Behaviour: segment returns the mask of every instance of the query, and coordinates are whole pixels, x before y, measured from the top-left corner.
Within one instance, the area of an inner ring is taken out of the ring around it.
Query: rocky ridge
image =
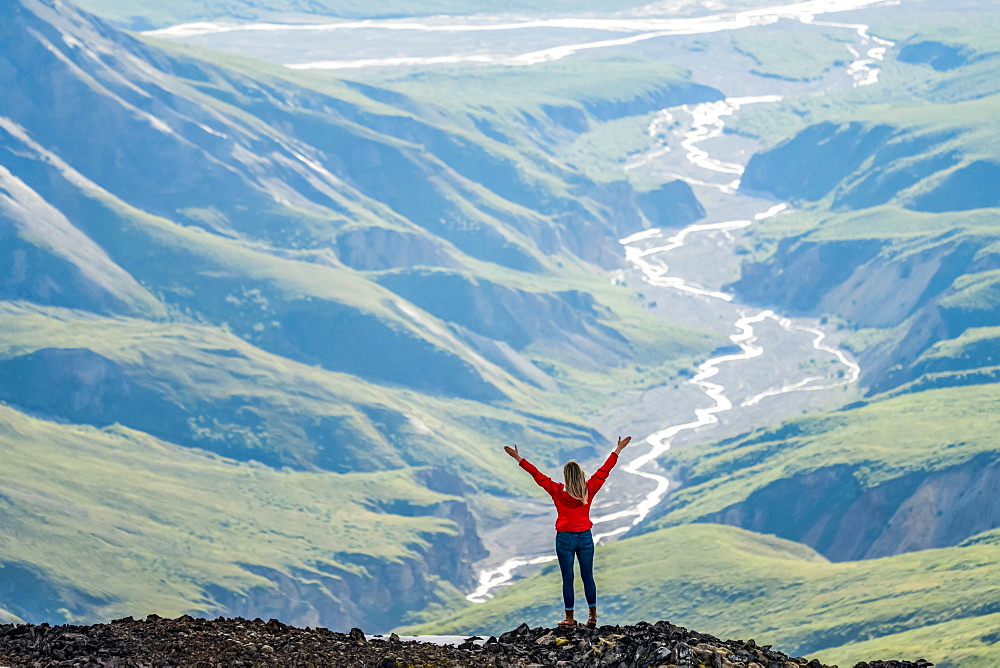
[[[272,619],[267,622],[239,618],[196,619],[187,615],[171,620],[152,614],[144,620],[126,618],[92,626],[6,625],[0,625],[0,665],[19,666],[275,666],[349,665],[385,668],[391,666],[604,666],[631,667],[648,666],[734,668],[831,668],[814,659],[794,658],[750,640],[723,640],[662,621],[625,626],[578,627],[571,629],[529,628],[526,624],[478,644],[483,639],[474,636],[455,646],[402,640],[395,634],[369,639],[357,627],[344,634],[321,628],[296,628]],[[922,659],[858,662],[854,668],[929,668],[932,664]]]

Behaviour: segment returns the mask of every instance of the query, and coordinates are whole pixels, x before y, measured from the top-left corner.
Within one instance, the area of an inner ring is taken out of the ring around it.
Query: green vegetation
[[[237,463],[202,451],[182,448],[117,425],[104,429],[54,423],[33,418],[0,405],[0,450],[4,464],[0,473],[5,530],[0,542],[0,562],[8,569],[26,569],[18,580],[38,589],[36,600],[20,602],[36,618],[92,623],[127,614],[143,615],[152,610],[175,616],[185,612],[212,613],[222,608],[219,598],[249,596],[256,587],[266,591],[275,586],[268,572],[309,580],[337,580],[366,574],[356,555],[370,555],[373,565],[419,559],[433,541],[458,534],[455,522],[433,516],[436,505],[453,497],[428,491],[404,471],[344,475],[273,470],[259,465]],[[382,511],[395,503],[422,509],[411,518]],[[330,584],[335,599],[344,597]]]
[[[529,67],[491,66],[441,68],[428,72],[399,74],[388,72],[375,75],[378,82],[417,100],[442,104],[455,111],[487,109],[503,113],[544,113],[543,105],[572,105],[578,109],[592,103],[628,102],[656,92],[666,85],[682,85],[689,81],[687,73],[672,64],[642,60],[626,56],[614,57],[581,56],[536,64]]]
[[[884,21],[876,14],[870,21],[873,34],[896,41],[896,45],[888,50],[884,61],[877,63],[880,72],[878,84],[836,91],[822,96],[791,96],[776,104],[750,106],[740,112],[733,126],[736,131],[760,139],[766,148],[787,140],[809,125],[824,122],[844,123],[851,121],[883,122],[918,133],[961,131],[958,142],[969,155],[996,154],[1000,140],[989,121],[996,113],[1000,83],[995,57],[1000,47],[995,13],[954,11],[939,6],[934,11],[886,12]],[[939,71],[923,63],[899,61],[900,53],[908,47],[928,41],[943,44],[960,52],[962,64],[951,69]],[[800,62],[808,63],[826,48],[837,48],[828,40],[815,40],[796,51],[794,58],[783,57],[778,49],[769,50],[768,41],[760,40],[761,54],[775,54],[777,70],[783,66],[795,70]]]
[[[974,327],[966,330],[958,337],[937,342],[920,356],[917,363],[932,368],[939,368],[943,366],[976,366],[997,361],[1000,354],[1000,327]]]
[[[629,154],[649,147],[648,127],[653,111],[690,101],[722,98],[719,91],[692,83],[688,73],[671,64],[621,56],[579,56],[522,67],[498,66],[452,67],[402,75],[392,72],[374,73],[365,77],[365,83],[375,83],[425,103],[444,106],[452,113],[466,114],[484,134],[516,146],[528,155],[535,155],[544,163],[555,163],[599,181],[621,181],[628,177],[622,168]]]
[[[461,0],[394,0],[373,6],[361,5],[344,0],[214,0],[198,2],[187,0],[167,4],[146,0],[75,0],[74,4],[84,9],[128,27],[139,29],[162,27],[185,22],[216,19],[245,20],[276,18],[304,20],[324,16],[355,19],[411,17],[445,15],[468,15],[497,12],[497,6],[486,2]],[[613,3],[606,0],[547,0],[517,0],[503,6],[504,12],[577,12],[605,10],[610,11],[646,4],[643,0],[626,0],[620,3]]]
[[[986,636],[1000,585],[995,577],[1000,567],[1000,549],[994,545],[929,550],[869,561],[832,564],[804,546],[772,537],[717,525],[683,525],[616,542],[597,550],[600,622],[614,624],[663,619],[724,638],[751,638],[797,656],[822,652],[826,660],[849,666],[843,656],[863,656],[852,647],[839,649],[847,638],[880,638],[865,658],[916,658],[915,652],[938,665],[992,665],[950,662],[949,650],[958,643],[908,644],[903,632],[942,623],[961,625],[968,633],[976,623]],[[557,567],[549,564],[543,571],[499,592],[488,603],[469,607],[437,622],[405,629],[414,633],[492,634],[522,620],[530,625],[550,625],[559,611],[560,581]],[[967,652],[996,661],[1000,656],[994,642],[965,635]]]
[[[92,419],[106,415],[123,424],[169,435],[185,444],[236,457],[307,470],[325,468],[371,471],[417,465],[442,466],[461,473],[465,481],[491,493],[537,493],[536,487],[506,464],[502,446],[513,441],[534,444],[542,461],[555,462],[571,453],[595,447],[594,435],[583,422],[589,411],[598,412],[622,384],[643,386],[666,369],[656,368],[640,371],[628,365],[607,378],[595,369],[565,378],[567,390],[551,398],[538,389],[525,393],[519,401],[495,407],[476,402],[429,396],[363,381],[355,376],[296,362],[260,349],[231,334],[212,327],[178,323],[160,323],[128,318],[104,318],[78,311],[0,302],[4,336],[0,342],[0,360],[8,360],[44,349],[88,350],[112,361],[132,384],[125,391],[102,385]],[[130,410],[114,392],[134,392],[136,388],[152,389],[164,402],[152,417],[143,403]],[[71,404],[89,391],[85,383],[73,392],[64,386],[43,386],[40,400]],[[685,345],[705,345],[699,340],[675,343],[674,354],[686,353]],[[21,401],[29,401],[30,388],[21,388]],[[663,348],[647,353],[651,358],[671,351]],[[676,358],[674,372],[686,363]]]
[[[954,282],[955,292],[940,301],[942,307],[960,309],[967,312],[988,314],[997,312],[1000,308],[1000,269],[970,274],[965,274]]]
[[[1000,417],[993,408],[1000,399],[1000,384],[966,388],[951,388],[905,395],[846,410],[794,419],[774,428],[761,430],[705,448],[683,449],[671,454],[674,465],[685,469],[686,485],[669,497],[666,514],[652,525],[656,528],[695,521],[739,503],[771,483],[825,468],[848,465],[861,489],[871,488],[913,472],[927,473],[961,465],[981,454],[996,453],[996,434],[1000,432]]]
[[[843,67],[851,57],[847,48],[852,40],[846,37],[844,32],[833,32],[826,29],[805,32],[801,30],[794,32],[779,24],[740,31],[734,34],[732,41],[736,51],[753,59],[758,65],[752,72],[760,75],[793,80],[806,80],[818,78],[834,67]]]
[[[588,424],[626,388],[644,388],[687,367],[719,344],[711,336],[654,319],[630,289],[610,284],[601,264],[622,227],[643,222],[635,203],[546,158],[537,147],[509,145],[481,134],[461,116],[420,118],[407,101],[361,86],[187,47],[117,36],[66,9],[65,38],[53,47],[38,37],[54,29],[49,15],[28,5],[12,19],[18,42],[8,66],[32,87],[6,86],[0,96],[14,117],[0,131],[11,158],[4,165],[37,201],[57,209],[108,258],[103,264],[140,285],[152,307],[144,311],[76,302],[52,287],[90,288],[67,262],[18,260],[20,248],[71,251],[69,237],[42,240],[31,229],[18,235],[16,250],[0,249],[5,266],[26,267],[0,298],[0,391],[3,413],[1,490],[0,566],[18,590],[0,589],[0,607],[28,621],[101,621],[128,614],[267,614],[298,624],[386,628],[423,609],[451,606],[470,581],[470,567],[482,554],[477,533],[511,517],[508,496],[541,493],[505,461],[502,444],[530,443],[541,465],[592,454],[604,439]],[[452,318],[434,308],[460,291],[416,294],[379,284],[409,271],[464,286]],[[140,93],[157,115],[148,117],[110,89]],[[608,91],[625,98],[646,91],[637,75]],[[37,91],[57,91],[67,103],[21,115],[48,99]],[[109,57],[72,64],[80,44]],[[479,332],[467,318],[502,321],[504,327]],[[112,147],[90,123],[121,129]],[[612,206],[629,219],[609,221],[606,212]],[[601,102],[598,89],[589,90],[587,103]]]
[[[456,67],[343,81],[144,38],[118,62],[80,60],[81,82],[50,53],[64,46],[26,42],[25,95],[3,107],[19,114],[40,91],[59,90],[58,124],[93,117],[123,130],[125,162],[146,180],[108,191],[83,175],[99,147],[71,138],[44,142],[46,114],[24,113],[25,138],[3,135],[15,169],[38,193],[74,213],[73,223],[156,300],[147,320],[57,307],[45,299],[1,303],[0,371],[29,384],[0,409],[0,566],[28,585],[17,603],[0,605],[29,620],[102,621],[122,614],[235,611],[245,600],[296,623],[368,618],[385,608],[385,591],[403,601],[376,622],[425,621],[419,632],[497,633],[522,620],[550,625],[558,611],[558,571],[551,565],[482,606],[467,606],[457,587],[478,550],[473,531],[511,518],[507,494],[542,494],[501,459],[505,442],[530,442],[542,465],[594,448],[601,438],[586,424],[621,393],[665,382],[717,344],[703,333],[664,324],[645,313],[632,292],[607,282],[600,246],[641,221],[620,164],[646,144],[651,110],[722,96],[673,65],[623,57],[580,56],[529,67]],[[964,168],[1000,155],[996,26],[943,10],[954,22],[872,26],[901,42],[882,66],[881,84],[830,96],[807,96],[742,110],[736,130],[773,147],[812,127],[778,164],[804,181],[781,192],[802,210],[753,225],[751,259],[776,268],[765,299],[797,293],[788,311],[834,311],[836,321],[860,329],[850,340],[875,395],[869,401],[668,456],[679,487],[642,534],[599,550],[602,622],[669,619],[715,635],[748,637],[830,660],[923,655],[940,666],[996,664],[997,532],[956,536],[942,548],[834,564],[806,545],[705,521],[752,522],[738,507],[782,485],[780,528],[829,555],[817,536],[853,498],[812,498],[797,481],[836,468],[835,488],[856,497],[995,461],[1000,371],[995,363],[998,240],[996,207],[955,205],[946,186]],[[333,17],[423,15],[495,10],[448,0],[398,1],[372,9],[331,0],[180,4],[79,0],[82,6],[136,29],[214,18],[296,20],[309,13]],[[763,26],[724,36],[766,76],[812,80],[848,58],[842,33]],[[433,281],[458,276],[468,298],[446,306],[483,321],[509,306],[494,295],[554,306],[516,317],[509,340],[436,313],[446,288],[420,308],[387,278],[416,267]],[[901,50],[922,40],[940,40],[966,61],[946,71]],[[133,86],[159,117],[137,121],[134,107],[90,83]],[[949,490],[930,489],[941,504],[912,514],[934,531],[950,522]],[[145,199],[175,175],[197,174],[190,198]],[[608,10],[606,0],[566,5],[524,0],[505,11]],[[624,339],[598,357],[587,351],[612,329]],[[522,361],[551,382],[548,391],[517,370]],[[82,18],[63,41],[90,44]],[[823,145],[835,156],[858,150],[856,162],[826,160]],[[896,526],[846,527],[867,537]],[[158,399],[157,410],[137,409],[136,396]],[[16,36],[47,34],[48,25],[10,31]]]
[[[622,179],[623,174],[627,174],[629,181],[641,188],[643,174],[636,175],[624,171],[624,167],[630,155],[641,153],[649,148],[651,139],[648,132],[648,127],[653,117],[652,113],[638,116],[632,116],[592,125],[591,129],[579,135],[569,143],[558,148],[558,156],[561,162],[572,168],[581,170],[590,178],[603,181],[616,181]]]
[[[924,657],[939,666],[992,666],[1000,662],[996,600],[1000,557],[994,520],[979,512],[976,499],[992,498],[999,432],[997,247],[1000,240],[993,178],[974,178],[948,189],[972,165],[998,162],[1000,139],[995,122],[1000,102],[995,15],[921,6],[901,22],[896,11],[872,10],[872,33],[900,41],[881,65],[880,83],[824,96],[804,96],[740,111],[735,130],[775,147],[773,169],[763,178],[780,198],[794,200],[797,211],[760,222],[749,229],[749,279],[737,285],[747,299],[773,303],[777,295],[786,311],[823,315],[853,331],[847,342],[860,359],[869,398],[840,410],[799,418],[703,447],[670,451],[663,461],[678,486],[642,533],[598,550],[601,622],[620,623],[665,619],[723,637],[752,637],[784,650],[847,666],[863,659]],[[552,564],[538,574],[503,589],[487,604],[462,608],[409,632],[490,634],[519,622],[551,625],[559,611],[559,574]],[[821,75],[833,60],[849,60],[845,45],[829,38],[804,45],[797,35],[764,28],[735,33],[733,46],[757,60],[760,74],[805,79]],[[605,125],[575,139],[576,153],[599,152],[619,138],[627,151],[632,124]],[[907,46],[938,40],[953,60],[946,66]],[[707,522],[717,521],[777,533],[816,547]]]
[[[812,243],[820,243],[868,240],[879,242],[884,257],[900,261],[911,255],[923,252],[929,248],[966,239],[981,249],[981,254],[1000,237],[1000,222],[991,210],[978,210],[956,212],[944,215],[914,211],[893,205],[883,205],[855,211],[832,213],[816,207],[770,218],[755,225],[752,232],[752,260],[765,261],[772,258],[782,239],[799,238]]]
[[[1000,663],[1000,650],[997,642],[1000,637],[1000,614],[976,615],[923,627],[866,641],[844,645],[835,649],[817,652],[813,656],[825,663],[838,662],[843,666],[849,666],[872,657],[910,657],[916,652],[933,661],[936,668],[989,668]]]

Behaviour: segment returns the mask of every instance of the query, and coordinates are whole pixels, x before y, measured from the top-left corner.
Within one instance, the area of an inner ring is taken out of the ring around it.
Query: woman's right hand
[[[618,442],[615,451],[616,454],[620,453],[629,443],[631,439],[631,435],[624,438],[618,437]]]
[[[523,459],[519,454],[517,445],[516,444],[512,447],[508,446],[504,446],[505,452],[513,458],[519,463]]]

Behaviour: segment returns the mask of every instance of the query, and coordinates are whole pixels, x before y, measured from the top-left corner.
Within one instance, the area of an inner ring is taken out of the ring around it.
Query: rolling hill
[[[838,329],[860,361],[865,398],[839,409],[797,418],[714,443],[668,451],[662,462],[672,468],[672,492],[634,534],[597,550],[600,609],[610,624],[660,618],[723,636],[763,638],[785,652],[809,654],[842,665],[874,658],[925,658],[940,666],[992,666],[998,662],[996,591],[1000,510],[995,497],[1000,426],[997,422],[997,265],[1000,145],[994,121],[1000,93],[995,9],[970,1],[949,6],[915,1],[906,13],[884,6],[853,15],[875,34],[898,41],[880,64],[880,85],[785,101],[739,115],[731,132],[763,144],[748,164],[740,188],[793,202],[795,211],[754,224],[744,237],[742,277],[730,287],[751,304],[818,318]],[[551,625],[558,611],[559,570],[549,565],[542,572],[504,589],[482,606],[462,608],[414,630],[427,633],[487,631],[504,619]],[[776,63],[776,44],[747,38],[738,43],[760,63]]]
[[[995,544],[928,550],[875,560],[833,563],[800,544],[735,528],[709,524],[687,524],[619,541],[598,550],[596,558],[601,623],[622,624],[658,618],[718,636],[755,639],[792,655],[813,655],[845,666],[847,656],[870,660],[875,656],[916,658],[917,653],[938,666],[990,665],[997,660],[997,648],[988,635],[995,627],[998,548]],[[552,625],[560,590],[558,567],[553,564],[514,586],[501,590],[494,599],[436,622],[407,630],[417,633],[487,633],[516,619],[534,625]],[[907,638],[921,631],[936,642],[926,647],[905,644]],[[936,625],[961,631],[952,637],[933,633]]]
[[[395,0],[375,6],[362,6],[341,0],[306,1],[302,0],[238,0],[234,2],[177,2],[168,6],[146,0],[124,2],[120,0],[79,0],[73,4],[129,29],[142,30],[185,22],[218,19],[236,19],[249,20],[275,18],[291,18],[316,20],[316,17],[363,19],[475,14],[495,11],[495,6],[484,2],[465,2],[458,0]],[[560,11],[585,9],[592,10],[616,10],[622,5],[609,3],[605,0],[587,0],[583,3],[571,3],[564,0],[543,3],[536,0],[519,0],[504,7],[508,12]],[[637,0],[629,4],[638,5],[645,4]]]
[[[395,93],[131,36],[62,2],[3,0],[0,10],[5,35],[0,58],[0,398],[4,415],[4,515],[15,528],[0,543],[0,608],[27,621],[97,621],[152,605],[175,612],[271,614],[302,624],[391,628],[413,612],[450,600],[473,582],[472,562],[485,555],[478,536],[509,513],[497,500],[528,489],[523,479],[495,472],[501,445],[515,438],[545,444],[546,457],[589,457],[604,439],[587,421],[617,386],[642,385],[651,371],[670,376],[718,344],[710,335],[655,320],[626,288],[609,284],[604,271],[621,263],[615,240],[676,206],[681,222],[702,215],[690,189],[676,187],[652,206],[624,184],[608,186],[534,152],[507,145]],[[387,592],[406,588],[406,599],[388,605]],[[274,549],[251,549],[263,531]]]
[[[527,70],[484,66],[344,82],[126,33],[62,2],[0,0],[5,39],[0,61],[0,361],[0,504],[10,530],[0,540],[0,619],[95,621],[157,609],[167,613],[273,615],[291,623],[383,630],[434,617],[417,631],[490,633],[520,620],[551,625],[558,577],[553,567],[512,586],[481,607],[464,602],[486,530],[511,520],[510,497],[527,494],[531,481],[498,461],[511,440],[538,444],[542,464],[592,456],[602,439],[589,420],[620,391],[673,381],[720,344],[708,334],[664,323],[642,310],[638,296],[605,275],[622,264],[617,238],[652,225],[685,226],[705,213],[691,188],[677,180],[643,192],[621,174],[620,159],[661,107],[720,100],[724,95],[669,64],[619,56],[569,59]],[[989,666],[997,662],[997,419],[998,257],[996,16],[970,0],[944,7],[916,0],[905,21],[889,6],[864,10],[872,31],[898,42],[884,57],[880,86],[798,98],[738,115],[731,133],[762,143],[742,178],[743,191],[791,201],[796,212],[765,219],[746,231],[741,278],[730,287],[747,303],[835,323],[861,364],[864,401],[667,455],[674,491],[633,536],[599,550],[602,622],[666,618],[716,635],[764,638],[784,650],[839,661],[919,651],[940,666]],[[731,45],[765,76],[810,79],[838,45],[774,39],[760,31]],[[216,5],[131,5],[93,0],[86,7],[140,28],[219,15]],[[247,19],[303,10],[355,17],[353,8],[276,3],[238,7]],[[453,4],[386,5],[398,15],[454,11]],[[792,68],[780,49],[809,49]]]

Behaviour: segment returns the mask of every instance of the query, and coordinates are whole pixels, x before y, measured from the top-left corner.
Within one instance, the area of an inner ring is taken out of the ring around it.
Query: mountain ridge
[[[261,610],[295,623],[341,625],[351,618],[387,630],[417,611],[446,605],[475,584],[474,563],[486,555],[481,533],[509,518],[508,499],[527,495],[528,484],[509,472],[496,474],[502,443],[527,438],[544,449],[543,458],[592,457],[601,439],[589,412],[612,396],[614,383],[641,385],[652,368],[671,375],[713,345],[710,334],[657,321],[628,289],[608,283],[604,266],[619,266],[617,238],[648,223],[644,213],[678,204],[678,220],[701,215],[691,189],[677,188],[642,208],[630,187],[608,187],[524,148],[505,146],[446,116],[418,117],[412,100],[214,54],[200,58],[129,35],[62,2],[26,0],[0,4],[3,28],[0,146],[4,190],[0,202],[0,399],[4,424],[3,512],[18,528],[0,548],[0,563],[18,587],[2,592],[0,607],[24,621],[91,621],[152,604],[171,614]],[[466,304],[493,315],[503,327],[483,328],[467,316]],[[510,304],[532,304],[533,312],[497,308],[497,295]],[[172,543],[183,555],[173,564],[163,559]],[[74,567],[80,550],[92,555],[87,567]],[[372,239],[391,252],[364,247]],[[76,462],[74,477],[60,458]]]

